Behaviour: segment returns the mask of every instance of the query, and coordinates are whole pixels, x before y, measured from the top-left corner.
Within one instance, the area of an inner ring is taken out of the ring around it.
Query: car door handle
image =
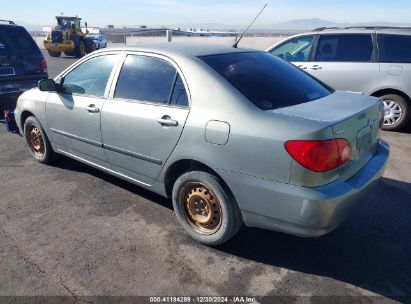
[[[315,65],[310,68],[313,70],[321,70],[322,68],[322,67],[318,65]]]
[[[86,108],[87,111],[91,113],[96,113],[100,112],[100,109],[98,108],[93,104],[92,104],[87,107]]]
[[[157,122],[164,126],[178,126],[178,121],[171,119],[171,117],[167,115],[164,116],[158,119],[156,119],[156,123]]]
[[[305,70],[307,69],[307,66],[303,65],[298,65],[298,68]]]

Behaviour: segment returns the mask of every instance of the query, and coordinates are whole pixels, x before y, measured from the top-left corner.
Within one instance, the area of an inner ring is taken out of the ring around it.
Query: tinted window
[[[305,62],[309,60],[309,56],[311,51],[313,40],[313,36],[305,36],[294,38],[278,46],[270,51],[270,54],[292,62]]]
[[[369,62],[372,60],[373,50],[373,44],[371,35],[357,34],[346,34],[342,35],[321,35],[319,41],[316,54],[316,61],[329,62]]]
[[[330,95],[331,91],[313,78],[290,64],[267,53],[257,52],[248,52],[244,53],[236,53],[199,57],[209,65],[260,108],[265,110],[285,107],[307,102]]]
[[[175,105],[184,106],[188,106],[188,97],[185,88],[184,84],[180,76],[178,74],[175,84],[171,98],[170,104]]]
[[[107,84],[109,78],[113,68],[118,59],[118,55],[106,55],[93,58],[83,63],[67,74],[65,77],[64,83],[65,93],[72,94],[72,93],[90,95],[99,97],[103,97]]]
[[[0,55],[7,55],[26,54],[39,53],[39,49],[32,38],[24,28],[11,26],[4,27],[0,27]]]
[[[379,55],[379,59],[381,62],[398,63],[411,63],[411,36],[392,35],[382,34],[378,34]]]
[[[164,60],[157,58],[145,56],[129,55],[125,61],[119,76],[114,97],[119,98],[138,100],[159,103],[168,103],[172,87],[173,87],[176,74],[176,70],[171,64]]]

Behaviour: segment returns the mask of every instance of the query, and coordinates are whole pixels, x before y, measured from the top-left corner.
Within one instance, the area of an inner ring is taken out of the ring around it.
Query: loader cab
[[[65,31],[70,31],[73,33],[79,34],[83,34],[81,30],[81,18],[74,17],[70,17],[58,16],[57,18],[56,16],[57,22],[57,29],[59,29]]]

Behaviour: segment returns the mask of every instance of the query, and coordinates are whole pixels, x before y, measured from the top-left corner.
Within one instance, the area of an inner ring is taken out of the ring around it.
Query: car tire
[[[61,52],[55,52],[48,50],[49,55],[52,57],[60,57],[61,56]]]
[[[76,48],[75,53],[75,57],[77,58],[81,58],[85,56],[86,54],[86,46],[83,40],[80,40]]]
[[[211,246],[215,246],[226,242],[238,232],[242,226],[243,222],[240,210],[231,192],[226,188],[218,177],[209,173],[200,171],[191,171],[183,174],[177,179],[173,187],[172,194],[172,200],[175,213],[178,220],[185,230],[187,234],[198,242]]]
[[[33,157],[38,161],[42,163],[46,164],[51,162],[57,158],[57,154],[53,150],[47,135],[42,126],[36,117],[31,116],[26,119],[24,126],[24,136],[30,152]]]
[[[384,103],[384,123],[382,127],[383,130],[387,130],[391,131],[395,130],[399,130],[406,126],[409,121],[411,116],[410,109],[410,105],[408,101],[403,97],[399,95],[393,94],[382,95],[381,97]]]
[[[94,52],[94,51],[98,50],[97,45],[94,43],[92,43],[91,49],[88,53]]]

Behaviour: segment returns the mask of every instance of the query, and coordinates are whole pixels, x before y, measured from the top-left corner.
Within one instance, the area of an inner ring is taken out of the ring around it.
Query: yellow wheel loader
[[[84,34],[81,29],[81,18],[77,17],[57,16],[57,26],[53,29],[44,42],[44,45],[51,57],[60,57],[62,52],[68,56],[75,56],[76,58],[80,58],[96,49],[95,44],[92,39],[86,37],[88,30]]]

